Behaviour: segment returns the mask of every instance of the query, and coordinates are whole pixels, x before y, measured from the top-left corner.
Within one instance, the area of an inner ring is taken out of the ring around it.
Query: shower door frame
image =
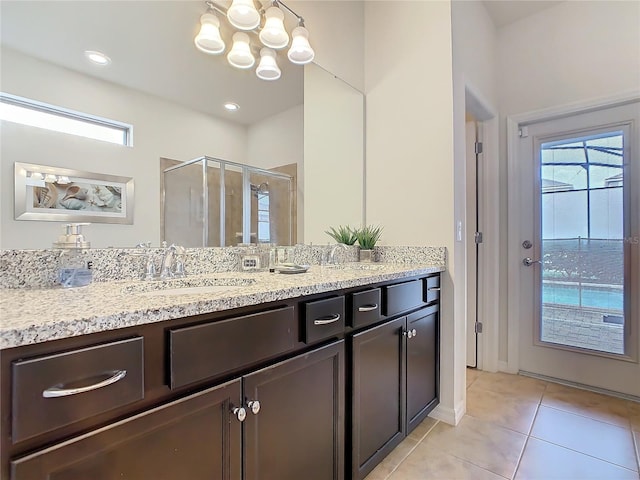
[[[219,202],[220,224],[220,247],[226,247],[226,188],[225,179],[227,166],[232,166],[239,169],[242,176],[242,243],[251,244],[250,232],[251,228],[251,184],[249,174],[254,173],[289,181],[289,203],[288,210],[289,236],[287,244],[292,242],[294,225],[292,220],[293,206],[293,193],[291,189],[293,179],[291,175],[278,172],[205,155],[176,165],[163,170],[163,174],[190,165],[202,162],[203,214],[203,222],[202,243],[203,247],[207,247],[209,242],[209,196],[207,176],[207,170],[210,161],[219,164],[220,178],[220,195]],[[163,216],[165,201],[165,189],[163,188],[162,194]],[[165,232],[166,224],[162,232],[162,238],[166,238]]]

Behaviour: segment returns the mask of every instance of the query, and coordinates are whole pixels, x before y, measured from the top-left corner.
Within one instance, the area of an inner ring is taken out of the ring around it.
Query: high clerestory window
[[[21,124],[54,131],[108,142],[126,146],[132,146],[132,126],[124,123],[84,113],[5,93],[0,92],[0,120],[8,121]]]

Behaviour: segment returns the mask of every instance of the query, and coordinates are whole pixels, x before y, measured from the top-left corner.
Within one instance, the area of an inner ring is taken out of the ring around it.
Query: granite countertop
[[[377,263],[370,266],[359,264],[345,264],[334,267],[312,266],[306,273],[294,274],[228,272],[189,277],[163,282],[122,281],[94,283],[86,287],[66,288],[0,290],[0,349],[4,349],[81,335],[253,305],[420,275],[444,271],[444,266],[431,264],[401,264]],[[186,287],[191,287],[191,293],[167,294],[157,289]]]

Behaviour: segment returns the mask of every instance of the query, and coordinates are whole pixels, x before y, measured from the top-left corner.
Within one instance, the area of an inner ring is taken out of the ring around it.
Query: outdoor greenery
[[[624,275],[624,245],[622,240],[584,239],[570,239],[544,240],[542,245],[545,280],[562,280],[570,282],[580,282],[619,285],[623,285]]]

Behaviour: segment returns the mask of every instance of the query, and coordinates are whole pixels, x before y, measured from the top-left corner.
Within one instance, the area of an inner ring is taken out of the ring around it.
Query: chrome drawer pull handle
[[[442,289],[439,287],[432,287],[427,289],[429,290],[427,291],[439,291]]]
[[[56,386],[48,388],[41,393],[44,398],[53,398],[69,396],[83,393],[95,390],[116,383],[125,377],[127,372],[126,370],[120,370],[113,372],[112,376],[100,382],[83,387],[64,389]]]
[[[324,317],[319,318],[315,320],[314,321],[314,325],[323,325],[333,323],[337,321],[341,318],[341,314],[333,314],[335,315]]]
[[[360,312],[367,312],[375,310],[378,308],[378,304],[371,304],[373,305],[363,306],[359,307],[358,310]]]

